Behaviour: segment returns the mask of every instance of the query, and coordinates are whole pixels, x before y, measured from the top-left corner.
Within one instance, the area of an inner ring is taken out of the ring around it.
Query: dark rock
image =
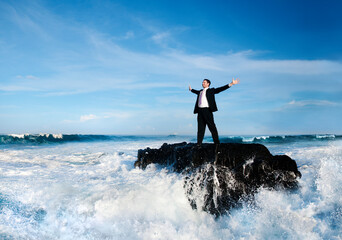
[[[264,145],[258,144],[222,143],[218,145],[210,144],[204,144],[197,146],[196,144],[183,142],[184,143],[170,144],[165,143],[158,149],[143,149],[138,150],[138,159],[135,163],[135,167],[139,167],[143,169],[148,165],[152,163],[170,167],[175,171],[184,174],[184,186],[190,203],[193,208],[202,208],[203,210],[218,216],[225,213],[233,207],[239,206],[241,202],[252,197],[254,192],[260,187],[273,188],[281,188],[285,189],[297,187],[297,178],[302,176],[298,170],[296,162],[286,155],[279,155],[273,156]]]

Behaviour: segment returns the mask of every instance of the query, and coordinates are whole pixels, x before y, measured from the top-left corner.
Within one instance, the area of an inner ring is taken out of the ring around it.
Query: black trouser
[[[213,113],[211,112],[209,108],[199,108],[198,111],[197,121],[198,123],[197,142],[199,144],[201,144],[203,140],[205,132],[206,125],[208,125],[208,127],[211,133],[215,144],[221,143],[219,141],[218,132],[215,124],[214,121]]]

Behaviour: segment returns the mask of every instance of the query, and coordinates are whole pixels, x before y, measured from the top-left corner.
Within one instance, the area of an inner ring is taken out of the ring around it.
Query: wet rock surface
[[[218,145],[210,144],[202,144],[200,147],[193,143],[188,143],[184,142],[175,144],[164,144],[158,149],[142,149],[138,150],[138,159],[135,163],[135,167],[144,169],[150,164],[158,164],[168,167],[174,171],[184,175],[184,187],[188,198],[191,205],[194,209],[201,208],[206,211],[217,216],[227,213],[233,207],[238,207],[243,201],[251,199],[259,187],[275,189],[291,189],[296,188],[298,184],[297,180],[301,175],[294,160],[285,155],[279,155],[273,156],[265,146],[260,144],[222,143]]]

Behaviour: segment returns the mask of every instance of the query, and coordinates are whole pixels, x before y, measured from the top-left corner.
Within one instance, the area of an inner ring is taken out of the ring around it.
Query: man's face
[[[203,88],[205,88],[209,87],[209,83],[205,80],[203,80],[202,84]]]

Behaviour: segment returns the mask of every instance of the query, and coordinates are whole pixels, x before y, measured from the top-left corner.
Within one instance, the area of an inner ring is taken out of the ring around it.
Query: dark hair
[[[211,81],[208,79],[204,79],[203,82],[204,80],[208,82],[209,86],[211,85]]]

